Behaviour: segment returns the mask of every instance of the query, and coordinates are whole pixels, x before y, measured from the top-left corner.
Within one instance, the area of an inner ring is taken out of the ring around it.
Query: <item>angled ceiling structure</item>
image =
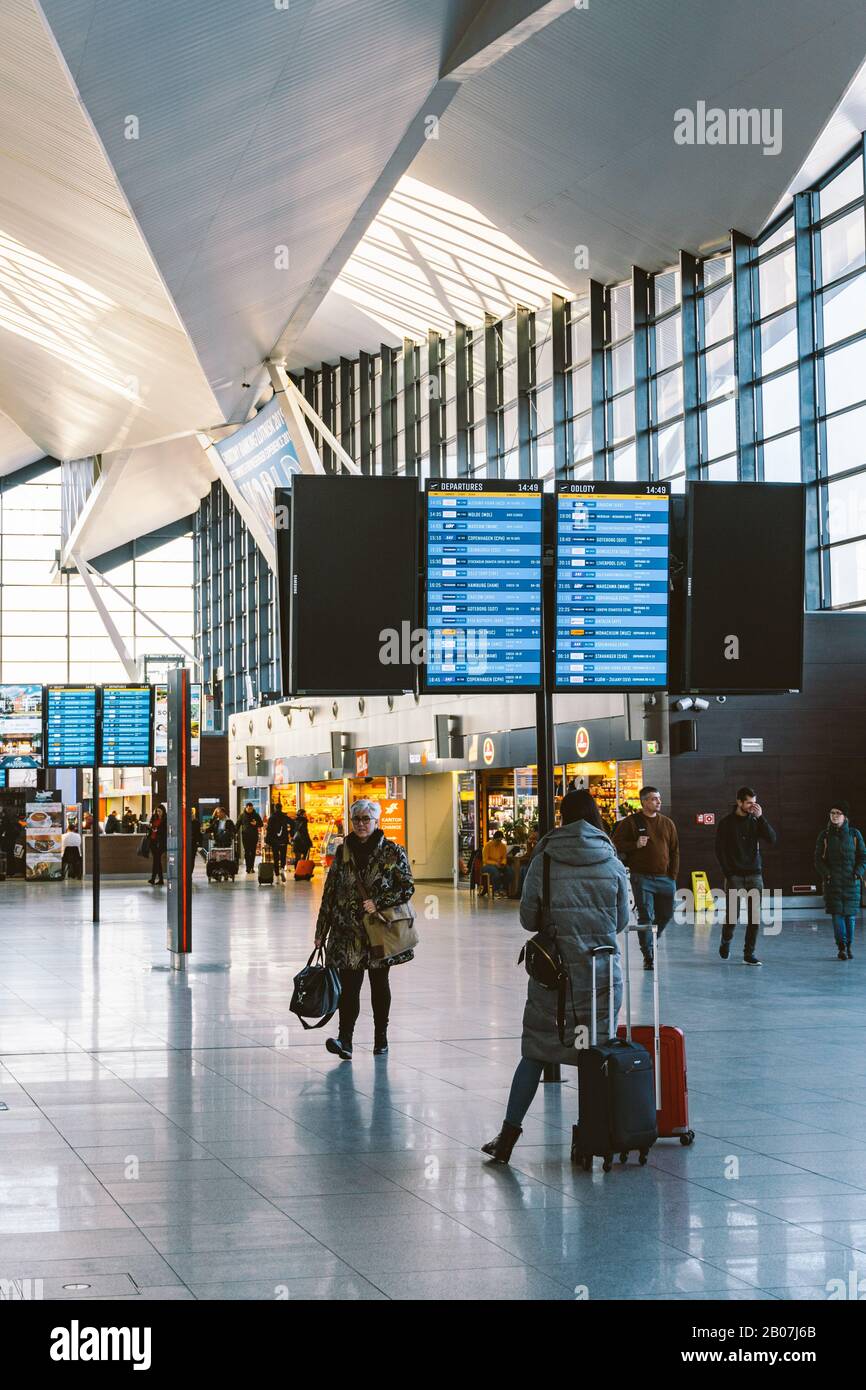
[[[186,514],[211,481],[211,468],[195,454],[190,435],[244,421],[267,381],[266,358],[285,355],[290,368],[358,353],[460,315],[469,321],[515,297],[539,303],[554,289],[582,292],[587,271],[575,269],[575,248],[586,246],[593,278],[621,280],[634,262],[652,271],[672,262],[681,245],[698,252],[720,243],[731,225],[754,234],[770,214],[837,113],[866,51],[866,11],[859,0],[732,0],[721,15],[716,0],[625,0],[580,8],[567,0],[300,0],[244,5],[231,0],[4,0],[0,20],[0,472],[47,454],[67,458],[101,452],[115,503],[94,498],[77,537],[85,557],[129,538],[137,490],[148,488],[148,528]],[[674,142],[674,112],[702,101],[719,107],[768,107],[782,111],[782,146],[771,156],[755,146],[684,147]]]

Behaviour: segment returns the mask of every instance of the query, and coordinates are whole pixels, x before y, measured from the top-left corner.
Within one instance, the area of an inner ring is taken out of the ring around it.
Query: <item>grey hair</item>
[[[366,798],[362,798],[352,804],[350,808],[350,819],[354,817],[357,811],[361,813],[366,812],[378,823],[381,815],[381,806],[379,802]]]

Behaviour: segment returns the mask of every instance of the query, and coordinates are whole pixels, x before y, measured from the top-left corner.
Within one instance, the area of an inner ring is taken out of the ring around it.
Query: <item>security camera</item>
[[[697,711],[703,711],[709,708],[709,701],[700,697],[694,699],[694,709]]]
[[[674,703],[674,708],[680,711],[686,711],[690,709],[694,706],[695,702],[691,697],[679,697]]]

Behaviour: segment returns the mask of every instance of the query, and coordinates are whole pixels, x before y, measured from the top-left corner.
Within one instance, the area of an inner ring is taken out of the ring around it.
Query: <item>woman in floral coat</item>
[[[414,892],[414,884],[405,849],[386,838],[379,827],[380,805],[370,799],[355,801],[350,810],[352,831],[338,850],[327,876],[316,927],[316,945],[325,944],[326,964],[339,970],[341,989],[339,1012],[339,1037],[326,1040],[326,1050],[348,1061],[352,1058],[353,1035],[360,1008],[360,994],[365,971],[369,971],[374,1027],[374,1056],[388,1051],[387,1029],[391,998],[389,979],[390,965],[372,963],[363,915],[409,902]],[[412,959],[409,951],[404,959]]]

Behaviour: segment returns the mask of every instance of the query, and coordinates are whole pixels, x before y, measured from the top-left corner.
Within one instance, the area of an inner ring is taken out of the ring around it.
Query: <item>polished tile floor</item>
[[[866,1281],[866,953],[838,963],[826,918],[797,918],[761,941],[764,969],[747,969],[737,952],[723,965],[710,929],[672,925],[661,945],[663,1019],[686,1029],[695,1147],[659,1142],[648,1163],[585,1175],[569,1165],[569,1137],[577,1102],[573,1080],[540,1091],[510,1168],[485,1163],[478,1146],[497,1131],[517,1056],[525,977],[514,963],[522,938],[514,903],[487,904],[430,884],[419,896],[423,940],[414,963],[395,970],[390,1056],[373,1060],[367,993],[351,1065],[324,1052],[324,1033],[305,1033],[288,1010],[292,977],[309,953],[320,885],[210,885],[196,879],[193,962],[185,976],[167,970],[164,897],[146,886],[105,888],[101,927],[91,926],[89,896],[76,885],[0,883],[0,1103],[0,1277],[4,1281],[36,1281],[43,1298],[143,1299],[809,1299]],[[649,1017],[646,975],[635,969],[636,1017]]]

